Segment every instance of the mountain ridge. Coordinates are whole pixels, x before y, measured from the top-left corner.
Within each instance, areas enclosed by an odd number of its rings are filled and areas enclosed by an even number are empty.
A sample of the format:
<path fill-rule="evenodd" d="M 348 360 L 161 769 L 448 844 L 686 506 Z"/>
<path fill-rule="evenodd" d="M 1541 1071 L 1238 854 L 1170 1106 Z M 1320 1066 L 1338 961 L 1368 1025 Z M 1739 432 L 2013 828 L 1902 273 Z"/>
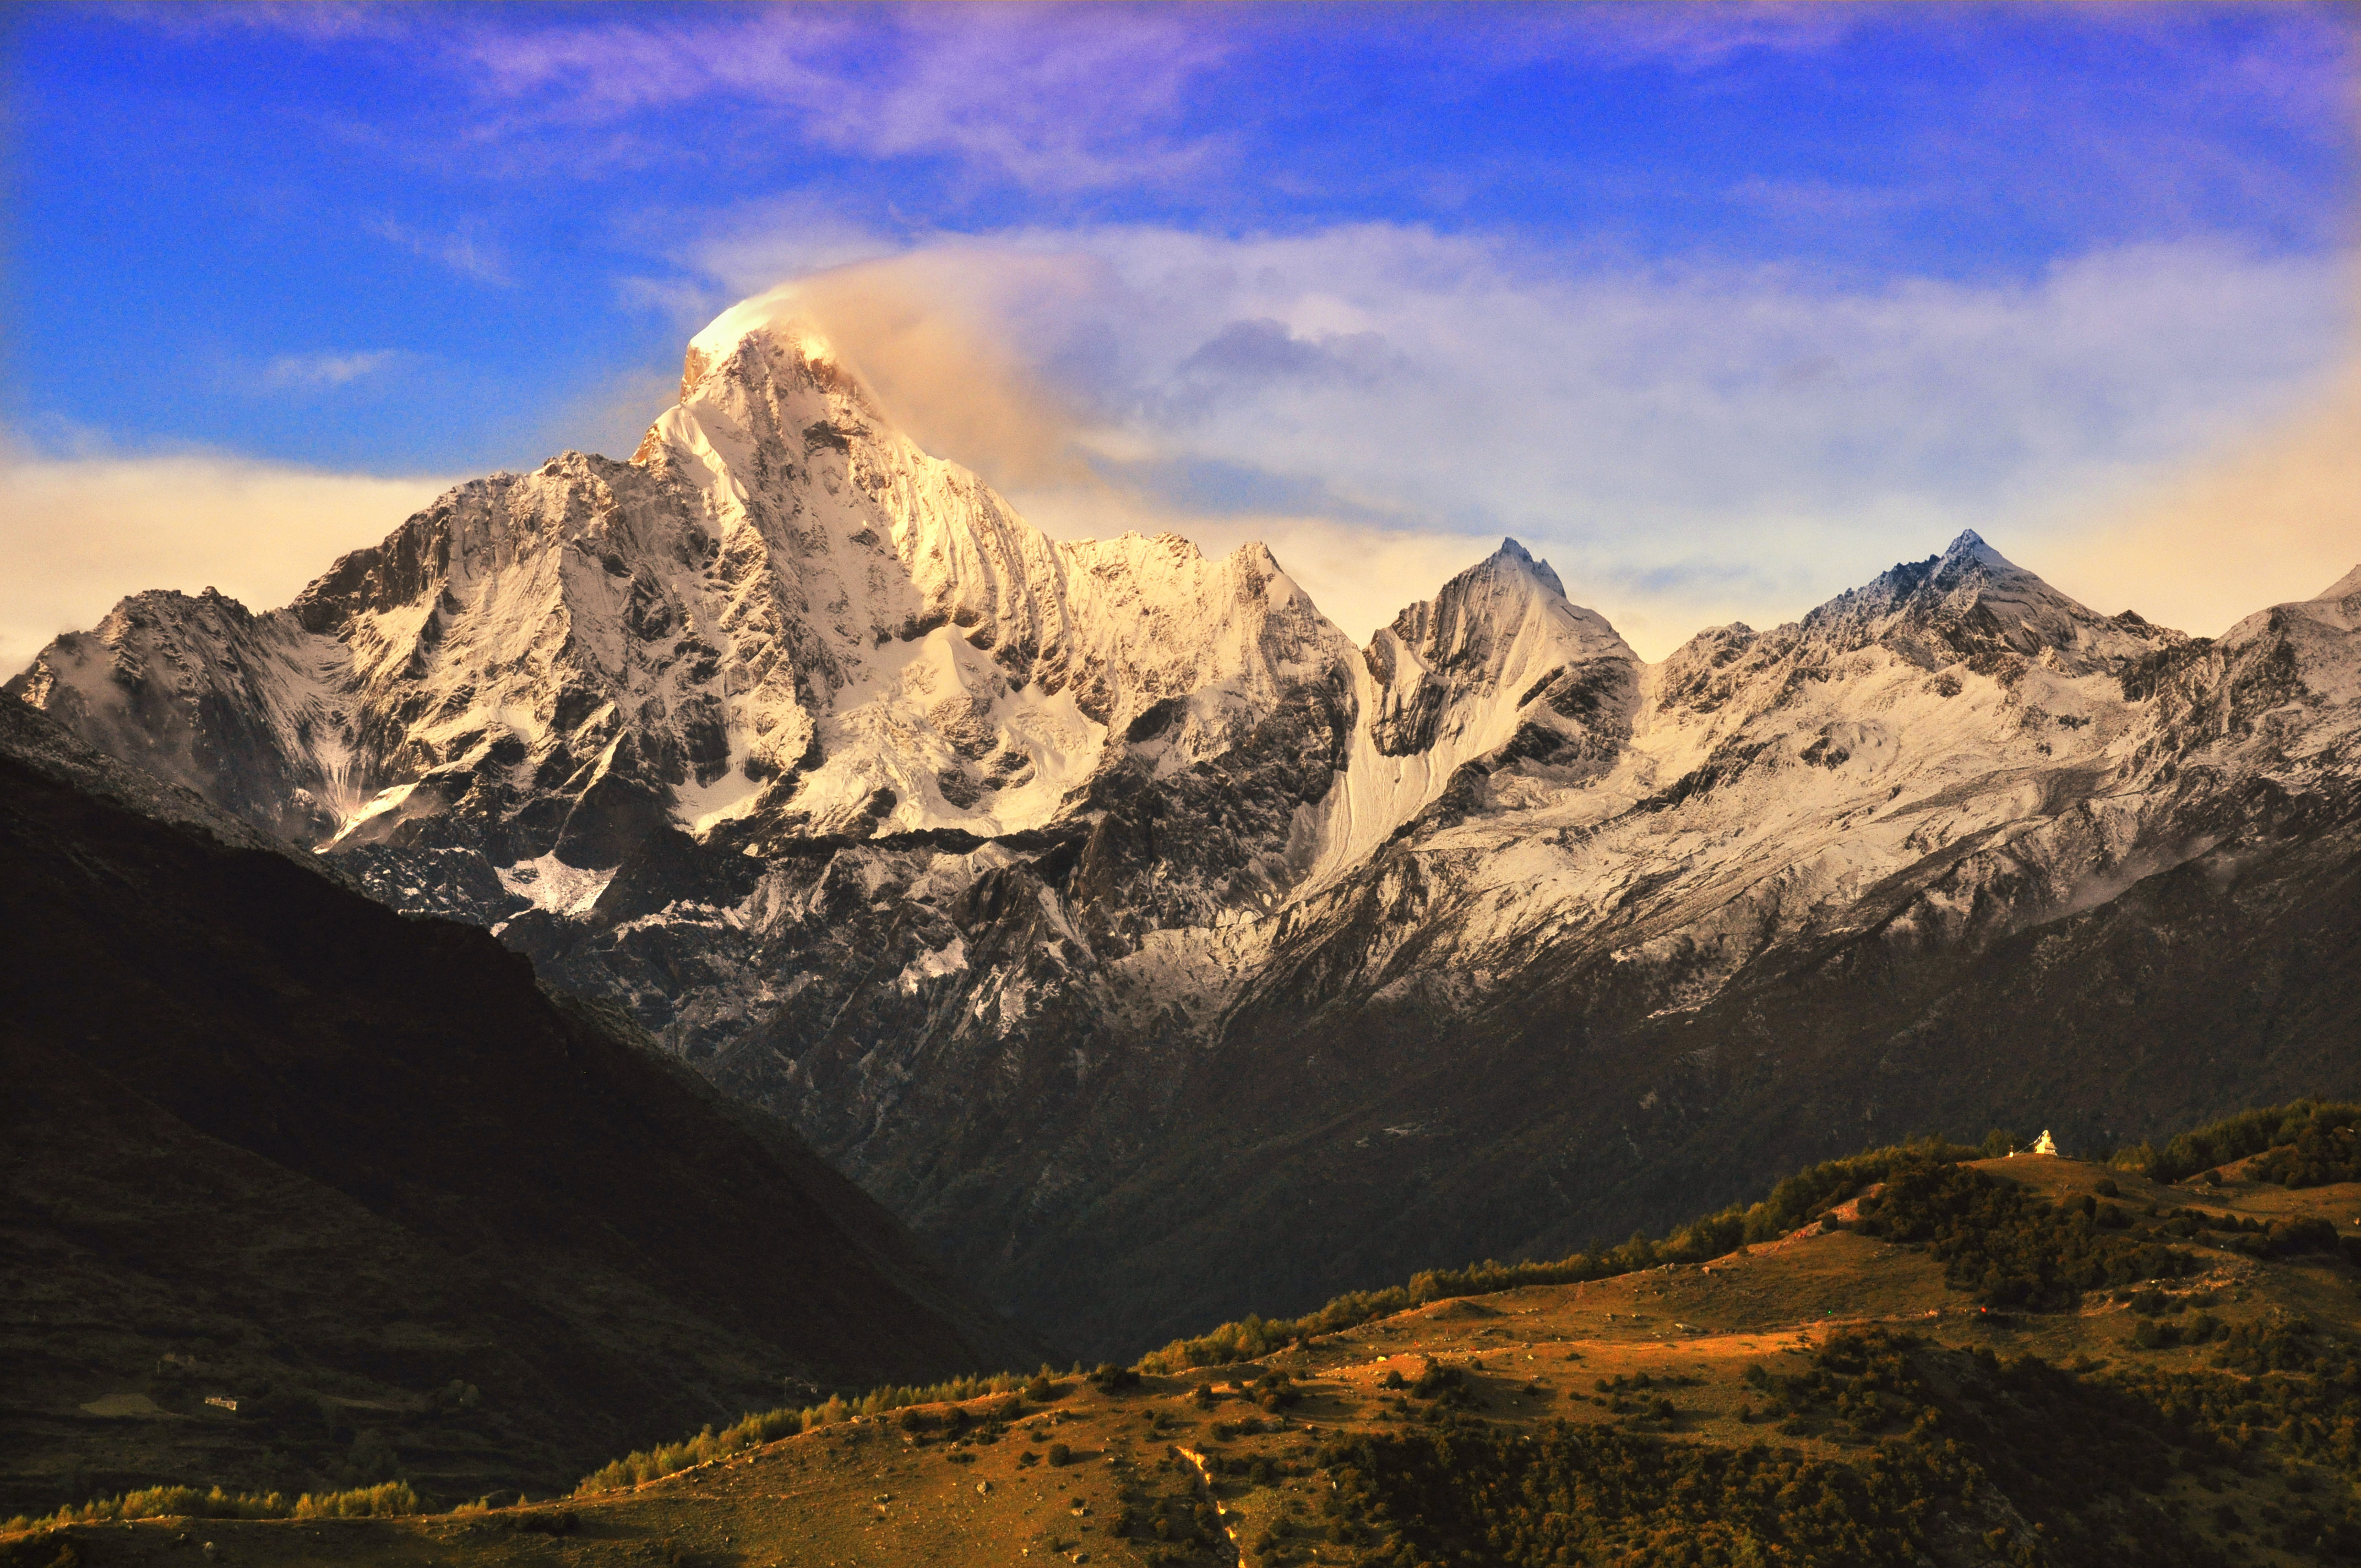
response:
<path fill-rule="evenodd" d="M 165 600 L 54 645 L 7 689 L 254 820 L 324 820 L 329 856 L 386 901 L 486 925 L 564 986 L 614 1001 L 718 1086 L 780 1114 L 994 1292 L 1097 1351 L 1231 1309 L 1244 1285 L 1205 1268 L 1214 1233 L 1172 1193 L 1231 1157 L 1214 1122 L 1230 1085 L 1255 1081 L 1277 1110 L 1235 1149 L 1247 1208 L 1282 1203 L 1280 1168 L 1245 1149 L 1316 1148 L 1357 1214 L 1434 1160 L 1424 1125 L 1557 1126 L 1637 1146 L 1633 1103 L 1682 1077 L 1667 1020 L 1715 1019 L 1708 1057 L 1762 1055 L 1742 1003 L 1757 981 L 1876 946 L 1924 985 L 2008 986 L 1976 964 L 2000 944 L 2226 852 L 2335 885 L 2361 695 L 2350 595 L 2270 608 L 2211 641 L 2080 605 L 1970 532 L 1777 628 L 1714 627 L 1649 663 L 1513 539 L 1355 648 L 1259 545 L 1213 562 L 1175 536 L 1051 543 L 965 471 L 918 452 L 810 328 L 757 301 L 692 341 L 681 392 L 627 465 L 576 454 L 457 488 L 244 633 L 220 607 L 164 617 Z M 1274 1208 L 1257 1245 L 1290 1257 L 1257 1298 L 1279 1304 L 1351 1283 L 1293 1249 Z M 1532 1217 L 1531 1239 L 1598 1221 L 1584 1152 Z M 2162 1063 L 2157 1101 L 2122 1100 L 2119 1119 L 2208 1112 L 2195 1060 Z M 1174 1247 L 1153 1288 L 1090 1277 L 1137 1234 Z M 1526 1099 L 1454 1080 L 1444 1063 L 1479 1039 Z M 1966 1099 L 1930 1079 L 1906 1103 L 1997 1116 L 2010 1091 Z M 1843 1063 L 1849 1117 L 1894 1113 L 1864 1063 Z M 1748 1153 L 1755 1175 L 1809 1151 L 1799 1123 Z M 1475 1220 L 1458 1212 L 1410 1239 L 1456 1254 Z M 1376 1109 L 1414 1081 L 1440 1115 Z M 1631 1096 L 1601 1100 L 1564 1061 Z M 256 678 L 216 680 L 213 654 Z"/>

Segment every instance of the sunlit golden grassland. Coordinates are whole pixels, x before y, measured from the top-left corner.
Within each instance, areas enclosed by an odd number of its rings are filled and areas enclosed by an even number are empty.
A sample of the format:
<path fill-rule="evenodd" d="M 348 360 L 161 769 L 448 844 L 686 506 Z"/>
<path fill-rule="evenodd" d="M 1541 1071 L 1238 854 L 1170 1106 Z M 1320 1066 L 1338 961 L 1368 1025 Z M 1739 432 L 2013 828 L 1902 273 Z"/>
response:
<path fill-rule="evenodd" d="M 2169 1181 L 2079 1160 L 1922 1150 L 1803 1175 L 1738 1234 L 1780 1233 L 1699 1257 L 1696 1226 L 1615 1273 L 1576 1262 L 1489 1274 L 1499 1288 L 1440 1295 L 1434 1281 L 1294 1322 L 1235 1324 L 1147 1357 L 1137 1370 L 1007 1376 L 767 1413 L 610 1464 L 568 1499 L 401 1517 L 226 1517 L 52 1520 L 10 1538 L 8 1563 L 161 1561 L 210 1541 L 226 1562 L 907 1564 L 1686 1562 L 2331 1563 L 2361 1547 L 2353 1505 L 2361 1465 L 2360 1277 L 2338 1237 L 2361 1230 L 2361 1183 L 2280 1187 L 2292 1140 L 2204 1167 L 2143 1156 Z M 2048 1269 L 2099 1269 L 2170 1255 L 2157 1275 L 1993 1310 L 1985 1302 Z M 1902 1234 L 1967 1191 L 1987 1232 Z"/>

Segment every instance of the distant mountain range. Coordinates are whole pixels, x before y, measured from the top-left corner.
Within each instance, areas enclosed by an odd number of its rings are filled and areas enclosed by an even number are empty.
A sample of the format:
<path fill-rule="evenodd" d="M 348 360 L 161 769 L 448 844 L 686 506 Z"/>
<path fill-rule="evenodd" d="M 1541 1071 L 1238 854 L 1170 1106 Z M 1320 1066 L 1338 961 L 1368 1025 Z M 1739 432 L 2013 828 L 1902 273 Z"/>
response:
<path fill-rule="evenodd" d="M 166 1482 L 297 1493 L 405 1476 L 445 1501 L 496 1490 L 562 1491 L 612 1452 L 834 1387 L 920 1380 L 1037 1361 L 1049 1347 L 1005 1322 L 778 1121 L 725 1098 L 662 1053 L 616 1011 L 544 992 L 524 961 L 476 928 L 396 915 L 346 884 L 342 871 L 86 748 L 27 707 L 0 702 L 0 1517 Z"/>
<path fill-rule="evenodd" d="M 1697 1212 L 1806 1158 L 1911 1131 L 2042 1124 L 2088 1146 L 2307 1091 L 2359 1089 L 2361 569 L 2312 600 L 2265 609 L 2213 641 L 2081 606 L 1971 533 L 1780 628 L 1716 627 L 1652 665 L 1513 540 L 1356 648 L 1259 545 L 1212 562 L 1177 536 L 1053 543 L 968 473 L 917 449 L 804 322 L 745 306 L 692 341 L 680 392 L 628 463 L 577 454 L 459 487 L 268 614 L 214 595 L 142 594 L 48 649 L 6 688 L 103 750 L 310 849 L 392 906 L 484 924 L 557 985 L 612 1002 L 730 1096 L 778 1113 L 1011 1310 L 1093 1354 L 1472 1255 L 1559 1249 Z"/>

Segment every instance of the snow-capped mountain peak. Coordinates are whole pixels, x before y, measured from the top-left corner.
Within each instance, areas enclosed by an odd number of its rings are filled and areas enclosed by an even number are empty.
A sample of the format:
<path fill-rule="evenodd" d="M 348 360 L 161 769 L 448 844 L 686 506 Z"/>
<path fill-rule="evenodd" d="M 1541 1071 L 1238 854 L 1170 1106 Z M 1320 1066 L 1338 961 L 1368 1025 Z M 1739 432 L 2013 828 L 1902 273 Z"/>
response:
<path fill-rule="evenodd" d="M 1966 529 L 1953 539 L 1941 554 L 1945 563 L 1956 560 L 1973 560 L 2009 570 L 2018 569 L 1986 541 L 1973 529 Z"/>
<path fill-rule="evenodd" d="M 1560 598 L 1565 597 L 1563 583 L 1549 564 L 1532 555 L 1521 543 L 1512 537 L 1504 537 L 1499 550 L 1470 572 L 1521 572 L 1532 577 L 1553 594 Z"/>
<path fill-rule="evenodd" d="M 1322 804 L 1316 836 L 1319 848 L 1310 886 L 1342 874 L 1455 790 L 1472 801 L 1503 768 L 1547 780 L 1548 787 L 1567 787 L 1603 770 L 1622 743 L 1637 700 L 1638 657 L 1600 614 L 1570 602 L 1555 571 L 1513 539 L 1504 539 L 1497 552 L 1446 582 L 1433 599 L 1411 604 L 1362 651 L 1354 675 L 1359 720 L 1341 786 Z"/>
<path fill-rule="evenodd" d="M 1466 738 L 1473 750 L 1456 749 L 1461 759 L 1505 744 L 1515 731 L 1520 711 L 1542 699 L 1555 680 L 1595 660 L 1635 663 L 1637 658 L 1603 618 L 1567 600 L 1556 572 L 1510 538 L 1493 554 L 1448 581 L 1433 599 L 1411 604 L 1373 638 L 1361 661 L 1371 682 L 1368 729 L 1377 751 L 1389 756 L 1426 753 L 1446 734 Z"/>
<path fill-rule="evenodd" d="M 2039 661 L 2078 674 L 2114 670 L 2179 636 L 2130 616 L 2106 617 L 2093 611 L 2009 560 L 1972 531 L 1966 531 L 1939 554 L 1896 565 L 1860 588 L 1846 591 L 1809 612 L 1802 623 L 1805 634 L 1838 652 L 1878 643 L 1934 669 L 1949 663 Z"/>

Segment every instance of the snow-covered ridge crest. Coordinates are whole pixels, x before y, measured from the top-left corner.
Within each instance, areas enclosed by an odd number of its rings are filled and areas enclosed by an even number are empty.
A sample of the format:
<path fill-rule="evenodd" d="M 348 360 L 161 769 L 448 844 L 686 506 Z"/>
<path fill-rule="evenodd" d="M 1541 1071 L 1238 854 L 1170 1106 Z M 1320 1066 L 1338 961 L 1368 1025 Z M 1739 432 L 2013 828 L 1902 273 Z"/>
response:
<path fill-rule="evenodd" d="M 2354 569 L 2313 598 L 2312 602 L 2337 602 L 2361 596 L 2361 565 L 2356 565 Z"/>
<path fill-rule="evenodd" d="M 292 841 L 315 843 L 360 808 L 365 798 L 350 652 L 332 639 L 314 635 L 286 609 L 258 615 L 210 587 L 196 596 L 152 590 L 118 602 L 94 630 L 61 635 L 7 685 L 8 692 L 46 711 L 90 745 L 198 794 L 220 808 Z"/>

